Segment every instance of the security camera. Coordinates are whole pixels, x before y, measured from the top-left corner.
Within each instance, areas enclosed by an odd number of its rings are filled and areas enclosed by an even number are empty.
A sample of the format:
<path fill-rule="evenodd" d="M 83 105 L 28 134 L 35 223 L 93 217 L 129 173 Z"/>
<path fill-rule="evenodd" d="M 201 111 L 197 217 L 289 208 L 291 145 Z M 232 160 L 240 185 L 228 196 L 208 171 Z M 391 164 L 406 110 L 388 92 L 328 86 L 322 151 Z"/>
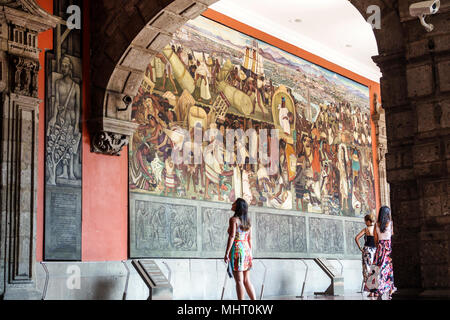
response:
<path fill-rule="evenodd" d="M 118 111 L 126 111 L 131 103 L 132 103 L 133 100 L 129 95 L 125 95 L 122 100 L 124 103 L 126 107 L 124 108 L 117 108 Z"/>
<path fill-rule="evenodd" d="M 409 9 L 410 9 L 410 15 L 416 17 L 418 17 L 421 23 L 425 28 L 427 32 L 431 32 L 434 28 L 434 26 L 425 22 L 425 16 L 430 15 L 437 13 L 440 7 L 440 0 L 433 0 L 429 1 L 424 1 L 412 4 Z"/>

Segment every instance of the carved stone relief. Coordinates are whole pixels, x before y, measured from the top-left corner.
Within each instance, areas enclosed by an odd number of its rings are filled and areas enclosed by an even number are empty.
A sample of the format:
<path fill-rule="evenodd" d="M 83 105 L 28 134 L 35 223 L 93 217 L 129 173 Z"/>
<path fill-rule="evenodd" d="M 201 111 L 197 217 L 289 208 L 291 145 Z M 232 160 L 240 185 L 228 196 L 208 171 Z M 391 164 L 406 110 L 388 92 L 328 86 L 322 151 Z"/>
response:
<path fill-rule="evenodd" d="M 124 146 L 128 145 L 129 137 L 125 135 L 114 133 L 106 132 L 102 131 L 93 136 L 91 151 L 96 153 L 100 153 L 110 155 L 120 156 L 120 152 L 121 152 Z"/>
<path fill-rule="evenodd" d="M 136 200 L 134 204 L 134 213 L 131 220 L 134 228 L 134 233 L 131 238 L 131 256 L 154 256 L 159 254 L 163 251 L 197 251 L 197 211 L 195 207 L 183 205 L 175 205 L 164 203 L 160 203 L 141 200 Z"/>
<path fill-rule="evenodd" d="M 344 246 L 343 221 L 341 220 L 329 219 L 313 218 L 309 218 L 310 252 L 316 253 L 335 254 L 344 254 Z"/>
<path fill-rule="evenodd" d="M 306 238 L 305 217 L 297 217 L 284 215 L 262 214 L 256 214 L 257 246 L 257 252 L 306 252 Z"/>
<path fill-rule="evenodd" d="M 82 157 L 82 142 L 81 111 L 82 99 L 81 95 L 82 75 L 82 64 L 80 51 L 72 49 L 81 46 L 79 30 L 69 30 L 63 25 L 58 25 L 54 30 L 54 50 L 46 53 L 46 78 L 47 82 L 46 111 L 46 155 L 45 226 L 45 239 L 44 258 L 48 260 L 81 261 L 81 231 Z M 55 0 L 55 8 L 61 5 L 69 5 Z M 54 10 L 63 17 L 60 10 Z"/>
<path fill-rule="evenodd" d="M 365 226 L 366 225 L 362 222 L 354 222 L 346 221 L 345 224 L 345 234 L 347 247 L 346 248 L 346 253 L 349 254 L 356 255 L 361 253 L 358 248 L 354 240 L 356 236 Z M 361 237 L 360 242 L 361 248 L 364 244 L 364 240 Z"/>
<path fill-rule="evenodd" d="M 19 56 L 12 56 L 12 69 L 13 75 L 11 88 L 14 93 L 26 96 L 37 98 L 38 94 L 37 82 L 38 74 L 40 67 L 39 62 L 37 61 Z"/>
<path fill-rule="evenodd" d="M 229 223 L 229 218 L 234 215 L 229 206 L 224 206 L 219 203 L 194 200 L 184 200 L 173 198 L 169 203 L 162 197 L 149 195 L 137 192 L 130 192 L 130 258 L 165 258 L 169 257 L 188 258 L 211 258 L 222 259 L 225 251 L 228 235 L 227 231 Z M 360 252 L 355 248 L 354 237 L 362 228 L 364 224 L 362 219 L 348 218 L 324 218 L 299 215 L 293 211 L 283 214 L 264 211 L 260 208 L 256 208 L 249 213 L 252 224 L 253 244 L 253 257 L 258 258 L 285 258 L 316 257 L 321 255 L 345 257 L 352 259 L 360 259 Z"/>
<path fill-rule="evenodd" d="M 47 114 L 47 128 L 46 132 L 47 140 L 46 158 L 47 162 L 47 168 L 46 177 L 48 185 L 81 185 L 81 139 L 80 116 L 81 96 L 80 92 L 81 70 L 81 59 L 74 57 L 64 56 L 59 63 L 61 72 L 57 72 L 57 61 L 50 59 L 49 61 L 53 66 L 54 70 L 49 75 L 49 91 Z"/>
<path fill-rule="evenodd" d="M 222 209 L 217 209 L 202 207 L 202 249 L 205 251 L 220 251 L 222 254 L 224 249 L 224 244 L 226 243 L 228 236 L 227 232 L 229 219 L 232 214 L 230 210 Z"/>

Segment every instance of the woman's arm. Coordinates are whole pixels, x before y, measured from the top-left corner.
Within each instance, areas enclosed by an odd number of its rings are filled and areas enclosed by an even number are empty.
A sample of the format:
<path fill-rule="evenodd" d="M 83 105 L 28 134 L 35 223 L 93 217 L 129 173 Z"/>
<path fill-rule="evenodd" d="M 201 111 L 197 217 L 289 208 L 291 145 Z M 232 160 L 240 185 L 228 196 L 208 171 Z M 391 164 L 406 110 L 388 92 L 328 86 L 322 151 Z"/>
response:
<path fill-rule="evenodd" d="M 249 231 L 248 242 L 250 250 L 252 250 L 252 229 L 251 227 Z"/>
<path fill-rule="evenodd" d="M 377 229 L 377 225 L 375 222 L 374 229 L 374 237 L 375 245 L 378 246 L 378 234 Z"/>
<path fill-rule="evenodd" d="M 394 232 L 393 221 L 391 221 L 391 236 L 394 236 Z"/>
<path fill-rule="evenodd" d="M 358 247 L 361 252 L 363 251 L 359 243 L 359 239 L 364 235 L 366 229 L 363 229 L 360 233 L 359 232 L 355 238 L 355 241 Z"/>
<path fill-rule="evenodd" d="M 224 258 L 225 263 L 228 263 L 229 261 L 229 256 L 233 242 L 235 237 L 236 229 L 236 223 L 234 218 L 230 218 L 229 223 L 229 236 L 228 238 L 226 252 Z"/>

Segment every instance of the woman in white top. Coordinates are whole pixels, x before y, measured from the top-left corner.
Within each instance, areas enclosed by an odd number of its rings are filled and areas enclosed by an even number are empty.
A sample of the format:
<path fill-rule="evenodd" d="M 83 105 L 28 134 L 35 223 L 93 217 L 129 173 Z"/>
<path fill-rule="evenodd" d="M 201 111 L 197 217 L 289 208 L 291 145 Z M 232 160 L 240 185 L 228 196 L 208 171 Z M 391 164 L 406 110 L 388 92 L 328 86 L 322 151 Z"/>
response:
<path fill-rule="evenodd" d="M 392 250 L 391 243 L 391 238 L 394 234 L 393 229 L 393 223 L 391 213 L 391 211 L 388 207 L 384 206 L 380 208 L 377 222 L 375 226 L 375 232 L 374 234 L 377 247 L 373 264 L 373 269 L 376 274 L 378 282 L 377 288 L 372 290 L 379 299 L 382 299 L 383 295 L 387 294 L 390 300 L 392 294 L 397 290 L 394 284 L 394 280 L 393 267 L 391 255 Z"/>

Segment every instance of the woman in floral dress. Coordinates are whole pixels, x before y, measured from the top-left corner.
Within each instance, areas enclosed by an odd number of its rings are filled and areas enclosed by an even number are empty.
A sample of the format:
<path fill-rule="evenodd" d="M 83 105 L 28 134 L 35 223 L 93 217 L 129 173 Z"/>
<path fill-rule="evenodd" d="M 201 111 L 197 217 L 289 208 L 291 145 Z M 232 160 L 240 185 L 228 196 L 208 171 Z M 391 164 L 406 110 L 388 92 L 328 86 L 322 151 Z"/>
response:
<path fill-rule="evenodd" d="M 232 209 L 235 213 L 234 216 L 230 218 L 229 223 L 228 234 L 229 234 L 226 252 L 224 259 L 225 263 L 230 263 L 233 271 L 233 275 L 236 282 L 236 288 L 238 300 L 244 300 L 244 288 L 251 300 L 255 300 L 255 292 L 252 284 L 250 280 L 250 270 L 252 266 L 252 243 L 251 239 L 252 233 L 251 223 L 248 217 L 248 204 L 244 199 L 239 198 L 232 204 Z"/>
<path fill-rule="evenodd" d="M 394 279 L 392 259 L 391 254 L 392 250 L 391 243 L 391 238 L 394 234 L 393 229 L 393 223 L 391 215 L 391 211 L 388 207 L 384 206 L 380 208 L 378 219 L 375 228 L 375 243 L 377 244 L 377 248 L 373 264 L 373 269 L 377 274 L 378 285 L 374 292 L 375 296 L 382 300 L 383 295 L 387 294 L 390 300 L 392 294 L 397 290 L 394 284 Z"/>

